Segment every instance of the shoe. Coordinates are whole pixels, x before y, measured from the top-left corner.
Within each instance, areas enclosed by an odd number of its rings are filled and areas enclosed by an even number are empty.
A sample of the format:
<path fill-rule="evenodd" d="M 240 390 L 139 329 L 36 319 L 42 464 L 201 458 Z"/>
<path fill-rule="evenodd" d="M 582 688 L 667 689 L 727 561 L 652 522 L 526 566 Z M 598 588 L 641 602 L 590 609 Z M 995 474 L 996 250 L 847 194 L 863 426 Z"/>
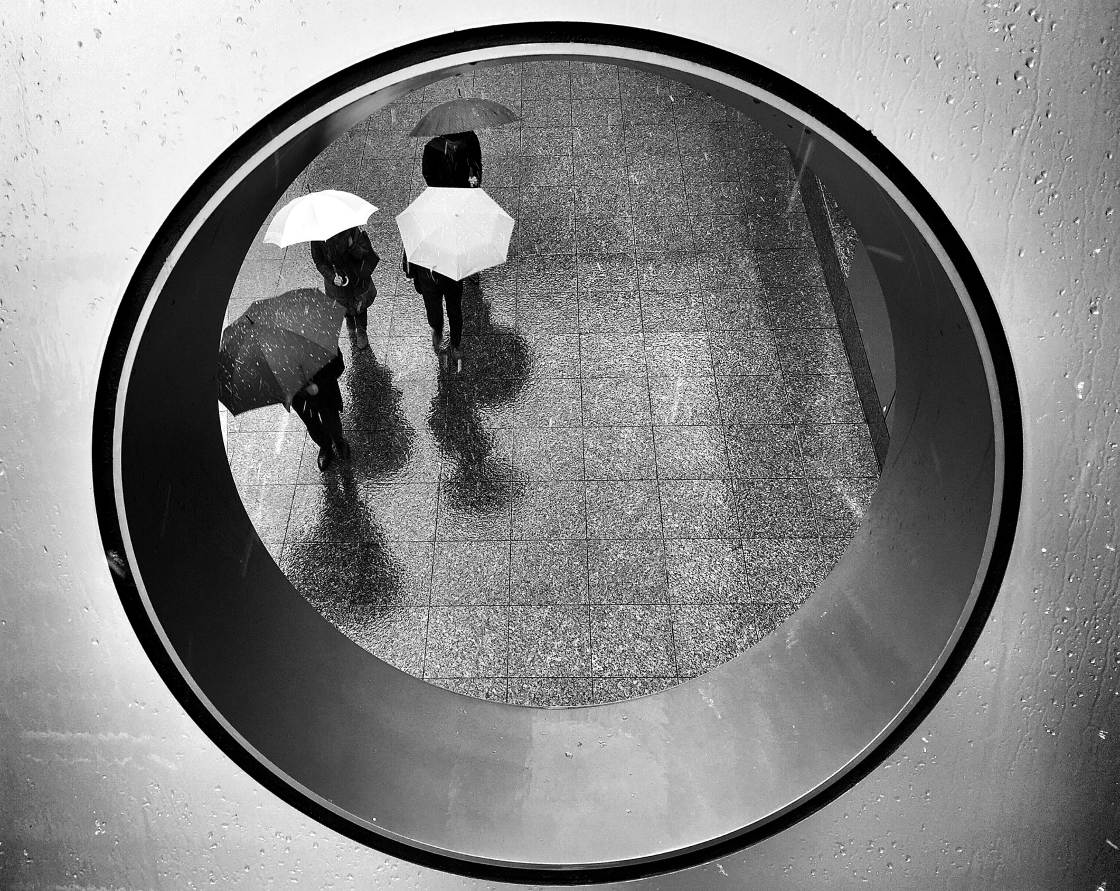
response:
<path fill-rule="evenodd" d="M 449 364 L 450 370 L 454 373 L 460 373 L 462 370 L 462 362 L 463 354 L 460 348 L 451 347 L 449 350 Z"/>
<path fill-rule="evenodd" d="M 433 330 L 431 336 L 432 347 L 433 353 L 439 355 L 442 342 L 443 334 L 442 328 L 438 330 Z"/>
<path fill-rule="evenodd" d="M 355 348 L 359 351 L 363 351 L 369 349 L 370 344 L 365 329 L 357 329 L 354 334 Z"/>
<path fill-rule="evenodd" d="M 349 443 L 344 439 L 336 441 L 335 446 L 335 450 L 340 460 L 347 463 L 351 457 L 351 449 Z"/>
<path fill-rule="evenodd" d="M 333 461 L 334 456 L 330 446 L 322 446 L 319 451 L 317 461 L 317 466 L 321 472 L 325 472 Z"/>

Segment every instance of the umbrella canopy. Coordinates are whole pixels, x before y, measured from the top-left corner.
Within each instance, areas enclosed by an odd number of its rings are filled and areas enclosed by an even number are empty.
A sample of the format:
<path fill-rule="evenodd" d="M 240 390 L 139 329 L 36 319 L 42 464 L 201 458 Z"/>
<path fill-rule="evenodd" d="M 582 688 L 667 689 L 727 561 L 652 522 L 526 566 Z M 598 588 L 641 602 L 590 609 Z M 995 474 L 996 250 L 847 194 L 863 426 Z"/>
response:
<path fill-rule="evenodd" d="M 337 355 L 338 336 L 345 310 L 316 289 L 299 289 L 274 297 L 256 301 L 233 323 L 223 331 L 219 353 L 218 369 L 219 399 L 233 415 L 280 402 L 290 409 L 292 397 Z"/>
<path fill-rule="evenodd" d="M 455 280 L 460 280 L 476 272 L 505 262 L 515 221 L 482 188 L 455 188 L 429 187 L 395 218 L 410 262 L 431 269 Z"/>
<path fill-rule="evenodd" d="M 363 225 L 378 208 L 361 198 L 348 192 L 333 190 L 323 190 L 298 197 L 287 204 L 274 216 L 263 241 L 283 247 L 302 242 L 325 240 L 331 236 L 350 228 Z"/>
<path fill-rule="evenodd" d="M 425 114 L 409 134 L 416 137 L 433 136 L 457 133 L 473 130 L 487 129 L 518 121 L 520 117 L 511 109 L 493 100 L 470 98 L 459 98 L 438 105 Z"/>

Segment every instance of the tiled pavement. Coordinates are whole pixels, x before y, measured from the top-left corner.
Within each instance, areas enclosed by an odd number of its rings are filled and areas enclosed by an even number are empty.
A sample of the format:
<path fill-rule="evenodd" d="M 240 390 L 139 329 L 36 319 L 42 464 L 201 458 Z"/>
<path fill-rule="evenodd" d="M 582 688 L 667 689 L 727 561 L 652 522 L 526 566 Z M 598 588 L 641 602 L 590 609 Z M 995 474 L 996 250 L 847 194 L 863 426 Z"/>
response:
<path fill-rule="evenodd" d="M 656 691 L 726 661 L 772 630 L 808 596 L 844 550 L 875 487 L 878 470 L 786 152 L 747 119 L 689 88 L 616 66 L 546 61 L 495 67 L 433 85 L 378 113 L 333 144 L 304 172 L 280 203 L 307 189 L 344 188 L 380 206 L 367 230 L 384 260 L 375 275 L 380 295 L 369 316 L 372 352 L 354 356 L 345 342 L 344 419 L 354 448 L 352 465 L 320 474 L 299 418 L 274 407 L 229 419 L 228 451 L 235 478 L 260 535 L 299 590 L 351 639 L 403 670 L 463 693 L 527 705 L 570 705 L 613 700 Z M 438 375 L 419 298 L 400 273 L 400 248 L 393 218 L 423 188 L 411 126 L 432 105 L 456 95 L 456 87 L 512 105 L 524 122 L 483 134 L 484 188 L 518 220 L 508 263 L 467 282 L 464 374 L 454 379 Z M 257 297 L 321 283 L 303 244 L 281 251 L 256 240 L 231 297 L 231 318 Z"/>

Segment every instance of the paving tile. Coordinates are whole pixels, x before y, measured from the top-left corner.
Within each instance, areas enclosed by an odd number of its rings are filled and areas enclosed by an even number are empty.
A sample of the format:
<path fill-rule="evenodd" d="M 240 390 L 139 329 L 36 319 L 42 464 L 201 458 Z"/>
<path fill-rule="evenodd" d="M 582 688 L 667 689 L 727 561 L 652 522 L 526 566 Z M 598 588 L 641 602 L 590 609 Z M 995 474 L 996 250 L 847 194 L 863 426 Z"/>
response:
<path fill-rule="evenodd" d="M 796 418 L 790 400 L 788 385 L 778 373 L 766 375 L 746 375 L 716 376 L 715 382 L 720 402 L 720 410 L 724 423 L 731 425 L 742 424 L 773 424 L 792 423 Z"/>
<path fill-rule="evenodd" d="M 657 483 L 649 480 L 630 480 L 626 481 L 590 481 L 586 483 L 587 533 L 589 538 L 613 538 L 618 539 L 661 538 L 662 528 L 658 499 Z"/>
<path fill-rule="evenodd" d="M 799 432 L 801 446 L 807 465 L 807 475 L 814 476 L 858 477 L 878 477 L 879 469 L 866 424 L 824 424 L 820 425 L 801 425 Z"/>
<path fill-rule="evenodd" d="M 687 194 L 682 166 L 679 157 L 670 151 L 663 154 L 637 155 L 629 158 L 627 164 L 627 180 L 630 186 L 639 191 L 664 192 L 669 191 L 678 193 L 684 198 Z"/>
<path fill-rule="evenodd" d="M 659 252 L 668 253 L 694 251 L 696 244 L 695 238 L 696 232 L 692 218 L 684 214 L 669 213 L 650 215 L 642 213 L 643 208 L 638 208 L 633 227 L 633 243 L 635 252 L 639 254 Z"/>
<path fill-rule="evenodd" d="M 660 480 L 724 479 L 730 474 L 723 427 L 712 425 L 697 425 L 693 426 L 659 426 L 654 428 L 657 459 L 657 473 Z"/>
<path fill-rule="evenodd" d="M 587 546 L 584 540 L 560 540 L 520 541 L 513 542 L 511 552 L 510 589 L 510 602 L 516 606 L 583 604 L 587 603 Z"/>
<path fill-rule="evenodd" d="M 720 406 L 714 378 L 710 377 L 675 377 L 650 377 L 650 398 L 653 424 L 660 425 L 718 424 L 721 419 Z"/>
<path fill-rule="evenodd" d="M 735 504 L 743 537 L 767 537 L 776 538 L 815 537 L 819 530 L 819 518 L 814 512 L 814 505 L 806 481 L 802 479 L 738 479 L 734 481 L 735 495 Z"/>
<path fill-rule="evenodd" d="M 742 541 L 742 551 L 745 573 L 743 580 L 751 599 L 769 602 L 784 601 L 798 605 L 814 591 L 832 566 L 824 567 L 825 560 L 820 540 L 815 538 L 747 538 Z"/>
<path fill-rule="evenodd" d="M 808 468 L 801 452 L 796 428 L 791 425 L 736 424 L 726 427 L 726 438 L 728 457 L 732 475 L 738 478 L 792 478 L 807 476 Z"/>
<path fill-rule="evenodd" d="M 576 262 L 573 256 L 556 256 L 554 257 L 523 257 L 518 260 L 519 295 L 570 293 L 575 290 L 576 276 Z"/>
<path fill-rule="evenodd" d="M 513 513 L 513 538 L 520 540 L 533 539 L 576 538 L 581 539 L 586 537 L 586 516 L 584 502 L 583 483 L 576 481 L 552 481 L 537 483 L 526 483 L 514 504 Z"/>
<path fill-rule="evenodd" d="M 436 605 L 478 605 L 505 604 L 509 602 L 510 558 L 510 545 L 508 541 L 455 541 L 438 543 L 435 548 L 431 590 L 431 604 Z"/>
<path fill-rule="evenodd" d="M 585 379 L 590 378 L 632 376 L 645 373 L 646 366 L 643 332 L 639 331 L 593 333 L 580 335 L 581 373 Z"/>
<path fill-rule="evenodd" d="M 595 379 L 585 377 L 582 383 L 582 411 L 583 423 L 589 426 L 638 425 L 651 423 L 650 402 L 650 385 L 647 377 L 627 376 Z"/>
<path fill-rule="evenodd" d="M 533 59 L 522 62 L 522 77 L 562 77 L 567 76 L 570 70 L 570 64 L 568 60 L 543 59 Z"/>
<path fill-rule="evenodd" d="M 814 513 L 820 518 L 820 531 L 822 535 L 835 536 L 853 536 L 865 518 L 870 502 L 878 483 L 877 479 L 863 478 L 849 479 L 833 477 L 825 479 L 809 479 L 808 485 Z"/>
<path fill-rule="evenodd" d="M 511 525 L 511 503 L 512 495 L 510 483 L 497 479 L 481 477 L 467 477 L 462 479 L 445 481 L 440 484 L 438 514 L 435 533 L 437 541 L 492 540 L 509 540 Z"/>
<path fill-rule="evenodd" d="M 577 162 L 577 168 L 588 161 L 608 164 L 612 167 L 625 166 L 627 155 L 626 151 L 625 134 L 623 130 L 605 129 L 583 127 L 575 119 L 572 130 L 573 152 Z"/>
<path fill-rule="evenodd" d="M 368 652 L 399 669 L 415 676 L 420 676 L 423 667 L 425 630 L 429 627 L 427 607 L 416 607 L 405 606 L 372 609 L 358 617 L 339 625 L 341 631 L 348 637 Z"/>
<path fill-rule="evenodd" d="M 669 291 L 643 290 L 641 296 L 642 327 L 647 332 L 690 331 L 705 331 L 707 327 L 705 319 L 705 296 L 693 288 L 675 292 Z"/>
<path fill-rule="evenodd" d="M 589 217 L 603 217 L 608 218 L 627 217 L 631 212 L 632 205 L 630 189 L 625 182 L 609 173 L 600 177 L 584 179 L 579 185 L 574 198 L 574 210 L 579 215 Z M 610 248 L 615 251 L 620 249 L 617 244 Z"/>
<path fill-rule="evenodd" d="M 525 155 L 518 159 L 520 170 L 520 188 L 556 186 L 571 187 L 575 169 L 571 158 L 567 156 L 550 157 L 535 155 Z"/>
<path fill-rule="evenodd" d="M 739 540 L 713 539 L 678 539 L 665 542 L 669 597 L 671 603 L 738 603 L 750 599 L 750 592 L 746 582 L 743 549 Z"/>
<path fill-rule="evenodd" d="M 226 441 L 227 456 L 231 472 L 240 487 L 256 485 L 293 485 L 297 482 L 306 434 L 299 430 L 278 430 L 263 432 L 229 432 Z"/>
<path fill-rule="evenodd" d="M 650 677 L 596 678 L 592 679 L 593 691 L 593 701 L 598 704 L 629 700 L 660 692 L 679 683 L 679 679 L 673 675 L 668 677 Z"/>
<path fill-rule="evenodd" d="M 505 676 L 488 678 L 432 678 L 427 680 L 434 685 L 458 694 L 484 700 L 504 703 L 508 702 L 508 680 Z"/>
<path fill-rule="evenodd" d="M 625 124 L 654 125 L 668 129 L 676 129 L 676 104 L 666 95 L 643 94 L 639 96 L 628 95 L 624 90 L 622 104 L 622 117 Z"/>
<path fill-rule="evenodd" d="M 534 481 L 584 479 L 583 442 L 579 428 L 525 428 L 514 432 L 513 473 L 516 478 Z"/>
<path fill-rule="evenodd" d="M 581 426 L 581 388 L 579 380 L 567 379 L 544 379 L 527 381 L 520 391 L 510 416 L 511 426 L 526 427 Z"/>
<path fill-rule="evenodd" d="M 621 94 L 620 90 L 618 70 L 615 66 L 606 64 L 572 61 L 570 72 L 570 82 L 573 99 L 604 98 L 619 98 Z"/>
<path fill-rule="evenodd" d="M 748 252 L 734 253 L 718 253 L 709 252 L 697 254 L 697 264 L 699 284 L 703 287 L 714 290 L 727 290 L 744 289 L 757 292 L 761 287 L 759 271 L 754 256 Z"/>
<path fill-rule="evenodd" d="M 595 678 L 613 677 L 668 676 L 676 674 L 668 606 L 591 606 L 591 639 L 592 673 Z"/>
<path fill-rule="evenodd" d="M 633 246 L 633 220 L 628 216 L 610 216 L 598 215 L 594 217 L 580 216 L 575 217 L 574 234 L 574 244 L 577 255 L 589 258 L 620 252 L 626 254 Z"/>
<path fill-rule="evenodd" d="M 579 324 L 581 333 L 590 333 L 615 330 L 633 331 L 641 328 L 642 318 L 640 302 L 632 292 L 602 292 L 589 291 L 579 294 Z"/>
<path fill-rule="evenodd" d="M 571 81 L 566 74 L 555 73 L 547 76 L 539 76 L 523 74 L 521 80 L 521 89 L 523 109 L 526 102 L 531 102 L 541 100 L 555 101 L 560 100 L 571 100 Z"/>
<path fill-rule="evenodd" d="M 521 152 L 525 155 L 543 155 L 552 157 L 565 156 L 571 156 L 573 152 L 573 134 L 570 119 L 566 126 L 560 127 L 530 126 L 522 128 L 521 143 Z"/>
<path fill-rule="evenodd" d="M 722 214 L 736 216 L 741 214 L 746 210 L 747 194 L 738 181 L 720 181 L 709 179 L 691 179 L 686 182 L 686 192 L 690 210 L 695 214 Z"/>
<path fill-rule="evenodd" d="M 508 652 L 509 607 L 468 606 L 431 607 L 428 612 L 427 640 L 423 668 L 425 678 L 491 678 L 505 675 Z"/>
<path fill-rule="evenodd" d="M 644 185 L 632 183 L 630 189 L 632 213 L 637 217 L 647 217 L 657 215 L 679 217 L 687 215 L 690 210 L 683 186 L 672 183 L 659 183 L 655 185 Z"/>
<path fill-rule="evenodd" d="M 698 287 L 698 263 L 696 255 L 692 253 L 679 252 L 680 253 L 644 255 L 637 258 L 637 265 L 639 285 L 642 293 L 661 291 L 679 292 L 693 290 Z"/>
<path fill-rule="evenodd" d="M 516 223 L 511 242 L 510 257 L 567 255 L 574 253 L 576 248 L 571 216 L 545 216 L 523 217 Z"/>
<path fill-rule="evenodd" d="M 578 333 L 579 327 L 577 298 L 574 291 L 557 293 L 528 293 L 520 295 L 517 299 L 516 310 L 518 327 L 522 332 L 540 335 L 551 334 Z"/>
<path fill-rule="evenodd" d="M 584 435 L 585 478 L 589 480 L 621 480 L 654 479 L 656 475 L 653 428 L 646 426 L 604 426 L 585 428 Z"/>
<path fill-rule="evenodd" d="M 644 333 L 647 368 L 651 376 L 673 377 L 680 376 L 697 377 L 712 375 L 713 368 L 708 335 L 700 331 L 659 332 Z"/>
<path fill-rule="evenodd" d="M 713 367 L 716 375 L 751 376 L 778 374 L 779 369 L 777 337 L 773 332 L 758 328 L 733 331 L 710 331 L 709 336 Z"/>
<path fill-rule="evenodd" d="M 789 415 L 792 420 L 819 424 L 836 423 L 859 424 L 864 423 L 864 412 L 850 375 L 826 375 L 806 374 L 802 375 L 788 375 L 785 379 L 785 391 Z"/>
<path fill-rule="evenodd" d="M 667 583 L 665 545 L 660 539 L 627 541 L 619 540 L 589 541 L 587 548 L 588 572 L 588 601 L 593 604 L 665 604 L 669 602 Z"/>
<path fill-rule="evenodd" d="M 622 108 L 620 100 L 606 97 L 574 99 L 571 104 L 571 120 L 574 125 L 584 129 L 617 132 L 622 130 Z"/>
<path fill-rule="evenodd" d="M 695 677 L 730 660 L 760 640 L 779 625 L 784 615 L 779 611 L 753 604 L 720 605 L 706 604 L 673 606 L 671 610 L 674 640 L 681 677 Z"/>
<path fill-rule="evenodd" d="M 590 677 L 590 622 L 588 608 L 584 606 L 518 606 L 510 609 L 509 646 L 509 676 L 514 677 Z"/>
<path fill-rule="evenodd" d="M 756 296 L 757 292 L 741 290 L 707 292 L 704 302 L 706 323 L 709 331 L 730 334 L 748 329 L 770 327 L 770 318 L 764 303 Z"/>
<path fill-rule="evenodd" d="M 578 378 L 580 367 L 580 342 L 578 334 L 566 334 L 551 333 L 525 338 L 529 345 L 532 365 L 530 374 L 564 378 Z"/>
<path fill-rule="evenodd" d="M 666 538 L 723 538 L 736 539 L 740 535 L 735 503 L 735 494 L 729 481 L 723 480 L 664 480 L 659 482 L 660 498 Z"/>
<path fill-rule="evenodd" d="M 575 707 L 596 704 L 593 690 L 593 682 L 591 678 L 570 678 L 566 677 L 544 678 L 518 678 L 510 677 L 509 682 L 509 704 L 543 708 Z"/>

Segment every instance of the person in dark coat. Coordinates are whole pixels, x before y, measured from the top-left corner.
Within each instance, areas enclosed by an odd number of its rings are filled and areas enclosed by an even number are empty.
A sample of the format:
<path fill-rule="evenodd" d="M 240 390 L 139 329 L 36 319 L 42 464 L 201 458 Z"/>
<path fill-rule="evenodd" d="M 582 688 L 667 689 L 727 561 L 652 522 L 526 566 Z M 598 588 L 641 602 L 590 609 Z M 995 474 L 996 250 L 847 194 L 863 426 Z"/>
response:
<path fill-rule="evenodd" d="M 456 371 L 461 366 L 462 304 L 462 283 L 425 267 L 409 263 L 406 253 L 402 259 L 402 265 L 406 276 L 412 280 L 415 288 L 423 298 L 428 322 L 432 330 L 432 350 L 440 355 L 444 324 L 444 305 L 449 325 L 449 358 Z M 451 188 L 480 187 L 482 174 L 481 147 L 477 136 L 472 130 L 460 133 L 439 135 L 428 141 L 423 151 L 421 171 L 427 186 Z"/>
<path fill-rule="evenodd" d="M 372 280 L 372 273 L 380 259 L 373 247 L 367 234 L 358 226 L 335 234 L 325 241 L 311 241 L 311 257 L 324 279 L 326 294 L 344 308 L 346 324 L 357 350 L 366 350 L 369 346 L 367 331 L 368 307 L 374 302 L 377 292 Z"/>
<path fill-rule="evenodd" d="M 436 136 L 425 145 L 422 157 L 421 171 L 427 185 L 437 187 L 480 187 L 482 177 L 481 147 L 477 136 L 472 130 L 466 132 Z"/>
<path fill-rule="evenodd" d="M 425 267 L 410 263 L 405 252 L 402 258 L 403 270 L 423 299 L 428 322 L 432 332 L 432 351 L 440 356 L 444 322 L 444 305 L 449 323 L 449 354 L 454 367 L 457 371 L 461 364 L 461 341 L 463 325 L 462 303 L 463 287 L 462 283 Z"/>
<path fill-rule="evenodd" d="M 311 380 L 292 398 L 292 407 L 304 422 L 312 439 L 319 447 L 317 465 L 323 472 L 331 465 L 335 452 L 343 462 L 350 459 L 350 447 L 343 435 L 340 413 L 343 407 L 342 398 L 338 382 L 345 368 L 340 350 L 334 359 L 314 375 Z"/>

